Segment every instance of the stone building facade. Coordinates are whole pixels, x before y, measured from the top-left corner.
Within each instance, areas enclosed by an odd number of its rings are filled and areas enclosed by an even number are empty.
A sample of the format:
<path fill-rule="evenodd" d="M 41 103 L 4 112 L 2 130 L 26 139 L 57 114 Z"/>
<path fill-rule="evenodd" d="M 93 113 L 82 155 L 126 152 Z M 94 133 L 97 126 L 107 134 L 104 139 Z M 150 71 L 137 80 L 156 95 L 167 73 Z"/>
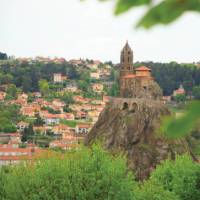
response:
<path fill-rule="evenodd" d="M 151 69 L 145 66 L 143 66 L 136 68 L 133 67 L 133 61 L 134 55 L 133 57 L 133 52 L 128 43 L 127 41 L 124 47 L 121 52 L 120 63 L 120 97 L 125 98 L 145 98 L 156 99 L 160 99 L 162 95 L 162 92 L 160 88 L 151 75 Z"/>

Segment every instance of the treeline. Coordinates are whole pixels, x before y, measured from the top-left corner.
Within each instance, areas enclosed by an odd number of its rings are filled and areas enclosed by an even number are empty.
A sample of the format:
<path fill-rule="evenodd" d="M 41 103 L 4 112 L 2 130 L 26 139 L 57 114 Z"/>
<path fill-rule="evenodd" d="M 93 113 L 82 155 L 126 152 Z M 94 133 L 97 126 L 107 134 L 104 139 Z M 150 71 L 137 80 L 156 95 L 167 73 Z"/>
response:
<path fill-rule="evenodd" d="M 52 81 L 54 72 L 55 73 L 62 73 L 63 75 L 67 75 L 72 79 L 79 79 L 80 73 L 81 75 L 80 68 L 78 71 L 78 68 L 73 65 L 67 63 L 59 64 L 54 63 L 50 63 L 44 64 L 46 63 L 37 62 L 33 64 L 30 64 L 26 62 L 20 63 L 16 61 L 15 62 L 2 65 L 0 69 L 0 84 L 7 84 L 11 83 L 16 85 L 16 86 L 21 88 L 24 92 L 30 92 L 39 91 L 39 80 L 44 79 L 48 81 Z"/>
<path fill-rule="evenodd" d="M 7 54 L 6 53 L 0 52 L 0 60 L 7 60 L 8 58 Z"/>
<path fill-rule="evenodd" d="M 0 169 L 0 199 L 7 200 L 16 200 L 20 199 L 27 200 L 41 199 L 56 200 L 60 199 L 79 200 L 101 200 L 105 199 L 116 200 L 195 200 L 199 199 L 200 191 L 199 185 L 200 175 L 200 165 L 193 162 L 189 155 L 178 156 L 175 161 L 167 160 L 155 169 L 148 180 L 143 181 L 136 181 L 132 173 L 126 168 L 126 160 L 122 157 L 117 155 L 113 156 L 106 152 L 99 146 L 93 146 L 92 148 L 82 147 L 78 150 L 65 153 L 51 151 L 34 161 L 19 165 L 2 167 Z"/>
<path fill-rule="evenodd" d="M 136 63 L 135 66 L 145 65 L 146 66 L 152 69 L 152 72 L 153 76 L 163 90 L 164 95 L 171 95 L 174 89 L 180 88 L 179 87 L 181 83 L 185 89 L 187 92 L 191 92 L 193 87 L 199 85 L 200 85 L 200 69 L 195 66 L 194 64 L 179 64 L 175 62 L 167 63 L 161 63 L 147 62 L 144 62 L 140 63 Z"/>
<path fill-rule="evenodd" d="M 52 81 L 53 73 L 61 73 L 68 76 L 69 78 L 77 81 L 79 86 L 87 89 L 89 85 L 85 84 L 90 82 L 89 78 L 89 69 L 85 66 L 75 66 L 66 62 L 62 64 L 53 63 L 44 63 L 38 62 L 31 64 L 26 62 L 20 63 L 16 61 L 12 63 L 3 64 L 0 69 L 0 84 L 6 84 L 10 83 L 14 84 L 18 87 L 22 88 L 23 92 L 30 92 L 39 91 L 39 80 L 44 79 L 48 81 Z M 144 65 L 152 69 L 152 73 L 155 79 L 163 90 L 164 95 L 171 95 L 173 91 L 178 88 L 181 83 L 189 94 L 193 87 L 200 85 L 200 69 L 192 64 L 179 64 L 175 62 L 167 63 L 144 62 L 142 63 L 135 63 L 134 65 L 135 67 L 139 66 Z M 111 75 L 110 80 L 117 83 L 117 79 L 118 73 L 116 72 L 120 69 L 117 67 L 113 67 Z M 117 89 L 119 88 L 115 85 L 110 95 L 118 94 Z M 84 83 L 80 82 L 84 79 Z"/>

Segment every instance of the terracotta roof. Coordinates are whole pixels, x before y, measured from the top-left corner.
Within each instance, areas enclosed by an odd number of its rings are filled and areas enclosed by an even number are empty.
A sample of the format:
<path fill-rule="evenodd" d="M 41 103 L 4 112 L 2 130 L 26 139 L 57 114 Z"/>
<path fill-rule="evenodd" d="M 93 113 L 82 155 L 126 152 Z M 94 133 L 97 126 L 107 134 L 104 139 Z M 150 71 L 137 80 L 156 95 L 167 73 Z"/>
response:
<path fill-rule="evenodd" d="M 151 71 L 151 69 L 145 66 L 143 66 L 136 68 L 135 71 Z"/>
<path fill-rule="evenodd" d="M 185 90 L 183 89 L 182 89 L 175 90 L 175 93 L 178 94 L 184 94 L 185 92 Z"/>
<path fill-rule="evenodd" d="M 148 79 L 155 79 L 153 77 L 146 75 L 136 75 L 136 77 L 144 77 Z"/>
<path fill-rule="evenodd" d="M 22 160 L 22 156 L 0 156 L 0 160 L 3 161 L 9 161 Z"/>
<path fill-rule="evenodd" d="M 7 136 L 12 137 L 20 137 L 20 134 L 16 133 L 0 133 L 0 137 L 9 137 Z"/>
<path fill-rule="evenodd" d="M 1 153 L 6 152 L 10 152 L 17 153 L 15 152 L 26 153 L 31 153 L 35 151 L 35 149 L 27 148 L 13 148 L 11 147 L 3 148 L 4 147 L 0 148 L 0 151 Z"/>
<path fill-rule="evenodd" d="M 124 79 L 135 78 L 135 75 L 133 74 L 129 74 L 127 75 L 126 75 L 123 77 Z"/>
<path fill-rule="evenodd" d="M 76 125 L 80 128 L 90 128 L 90 125 L 88 124 L 78 124 Z"/>

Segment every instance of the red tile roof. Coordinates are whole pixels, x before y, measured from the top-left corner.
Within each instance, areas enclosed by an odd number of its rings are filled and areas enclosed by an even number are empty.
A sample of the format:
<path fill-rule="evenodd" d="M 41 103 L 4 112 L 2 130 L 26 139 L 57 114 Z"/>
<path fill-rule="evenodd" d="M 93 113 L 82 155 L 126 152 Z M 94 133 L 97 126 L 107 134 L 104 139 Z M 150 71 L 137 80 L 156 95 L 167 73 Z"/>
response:
<path fill-rule="evenodd" d="M 135 78 L 135 75 L 133 74 L 129 74 L 127 75 L 126 75 L 123 77 L 124 79 Z"/>
<path fill-rule="evenodd" d="M 90 128 L 90 125 L 88 124 L 78 124 L 76 125 L 80 128 Z"/>
<path fill-rule="evenodd" d="M 0 137 L 20 137 L 20 134 L 18 133 L 0 133 Z"/>
<path fill-rule="evenodd" d="M 151 69 L 145 66 L 143 66 L 136 68 L 135 71 L 151 71 Z"/>

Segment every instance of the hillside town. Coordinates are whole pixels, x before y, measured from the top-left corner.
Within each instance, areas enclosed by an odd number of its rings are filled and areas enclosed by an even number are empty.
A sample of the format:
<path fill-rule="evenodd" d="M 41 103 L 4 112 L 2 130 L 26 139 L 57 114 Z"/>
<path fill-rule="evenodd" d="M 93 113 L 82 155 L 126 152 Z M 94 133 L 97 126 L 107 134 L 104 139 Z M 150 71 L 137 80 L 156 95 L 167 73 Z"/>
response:
<path fill-rule="evenodd" d="M 6 127 L 1 128 L 0 139 L 0 165 L 5 164 L 15 163 L 23 159 L 29 159 L 48 148 L 65 151 L 75 148 L 77 149 L 97 121 L 106 104 L 118 93 L 126 97 L 131 91 L 135 92 L 130 97 L 147 95 L 147 88 L 153 96 L 153 92 L 150 87 L 154 78 L 150 76 L 151 69 L 145 66 L 137 66 L 133 68 L 132 64 L 133 60 L 129 55 L 132 51 L 127 42 L 121 54 L 127 54 L 128 58 L 127 65 L 125 60 L 121 65 L 124 66 L 120 72 L 120 82 L 121 88 L 118 87 L 119 73 L 119 64 L 114 65 L 111 61 L 104 63 L 98 60 L 80 59 L 74 59 L 67 61 L 63 58 L 55 58 L 53 59 L 41 57 L 31 58 L 11 58 L 1 61 L 1 68 L 5 68 L 9 64 L 12 68 L 13 63 L 20 65 L 33 65 L 37 63 L 41 65 L 55 64 L 59 66 L 66 63 L 74 69 L 82 70 L 80 77 L 75 79 L 69 74 L 75 71 L 69 71 L 63 74 L 62 70 L 52 73 L 48 80 L 44 79 L 38 80 L 39 90 L 30 92 L 30 88 L 25 92 L 26 85 L 19 88 L 12 84 L 2 78 L 0 89 L 0 103 L 2 111 L 8 109 L 15 109 L 16 116 L 8 115 L 8 123 Z M 162 100 L 164 104 L 178 105 L 177 103 L 183 102 L 188 98 L 193 98 L 191 94 L 184 89 L 181 82 L 180 86 L 173 90 L 170 95 L 163 95 Z M 136 83 L 141 85 L 144 91 L 136 89 L 140 86 L 133 90 L 130 88 Z M 131 65 L 131 71 L 135 70 L 135 74 L 127 74 L 126 67 Z M 159 91 L 159 95 L 162 95 L 162 91 Z M 141 84 L 138 80 L 142 80 Z"/>

